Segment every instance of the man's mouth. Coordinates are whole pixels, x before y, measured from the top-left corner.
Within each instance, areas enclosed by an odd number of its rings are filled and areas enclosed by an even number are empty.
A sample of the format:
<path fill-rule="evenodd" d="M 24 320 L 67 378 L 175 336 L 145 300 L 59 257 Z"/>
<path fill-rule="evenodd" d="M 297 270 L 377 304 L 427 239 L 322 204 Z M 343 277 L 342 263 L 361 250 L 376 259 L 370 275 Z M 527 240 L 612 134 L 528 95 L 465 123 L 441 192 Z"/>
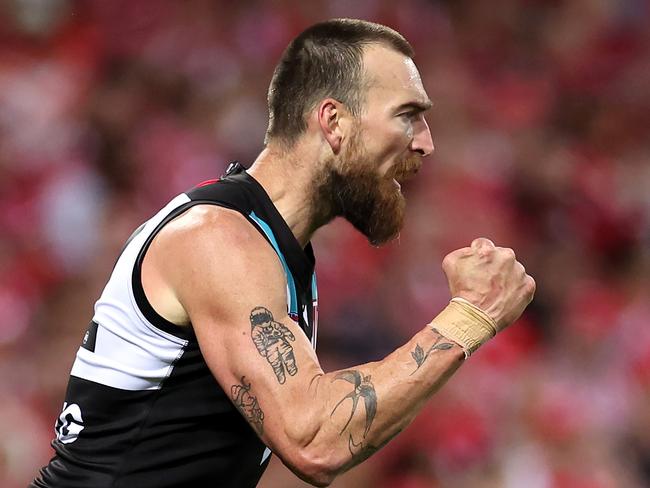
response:
<path fill-rule="evenodd" d="M 396 172 L 393 176 L 393 180 L 397 185 L 401 186 L 401 182 L 402 183 L 411 179 L 415 177 L 419 170 L 419 166 L 415 166 L 417 167 L 404 168 L 401 170 Z"/>
<path fill-rule="evenodd" d="M 406 181 L 412 179 L 418 172 L 422 164 L 420 160 L 414 157 L 405 159 L 399 166 L 394 167 L 393 172 L 387 177 L 391 178 L 396 189 L 401 192 L 402 184 Z"/>
<path fill-rule="evenodd" d="M 406 160 L 403 164 L 397 167 L 393 175 L 394 180 L 399 184 L 412 178 L 417 174 L 421 166 L 421 162 L 414 158 L 412 159 Z"/>

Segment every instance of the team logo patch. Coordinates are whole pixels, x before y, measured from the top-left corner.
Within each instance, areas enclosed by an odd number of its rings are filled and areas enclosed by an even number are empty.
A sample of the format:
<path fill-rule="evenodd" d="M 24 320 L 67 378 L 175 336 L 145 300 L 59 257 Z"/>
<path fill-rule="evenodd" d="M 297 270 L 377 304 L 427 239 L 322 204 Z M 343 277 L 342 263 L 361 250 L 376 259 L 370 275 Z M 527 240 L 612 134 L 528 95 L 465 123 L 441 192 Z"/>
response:
<path fill-rule="evenodd" d="M 68 405 L 67 402 L 64 402 L 63 409 L 56 422 L 55 429 L 57 438 L 61 443 L 66 444 L 71 443 L 78 439 L 79 434 L 84 428 L 80 406 L 76 404 L 72 404 Z"/>

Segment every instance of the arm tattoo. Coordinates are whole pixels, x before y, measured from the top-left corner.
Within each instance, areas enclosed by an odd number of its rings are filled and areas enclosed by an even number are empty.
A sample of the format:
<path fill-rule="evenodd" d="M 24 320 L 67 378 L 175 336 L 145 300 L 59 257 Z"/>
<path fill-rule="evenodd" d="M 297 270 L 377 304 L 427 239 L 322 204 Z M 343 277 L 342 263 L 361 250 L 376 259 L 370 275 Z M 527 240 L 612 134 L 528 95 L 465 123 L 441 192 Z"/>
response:
<path fill-rule="evenodd" d="M 393 438 L 403 430 L 401 428 L 400 430 L 384 441 L 378 446 L 376 446 L 369 444 L 365 444 L 361 440 L 359 443 L 355 443 L 351 434 L 349 437 L 348 445 L 350 453 L 354 456 L 357 456 L 357 459 L 355 460 L 355 464 L 358 464 L 364 461 L 375 453 L 379 450 Z"/>
<path fill-rule="evenodd" d="M 263 432 L 263 426 L 264 414 L 259 405 L 256 397 L 250 394 L 251 383 L 246 384 L 244 375 L 241 379 L 241 384 L 236 384 L 231 387 L 231 395 L 233 403 L 240 412 L 249 423 L 255 429 L 259 436 L 262 436 Z"/>
<path fill-rule="evenodd" d="M 370 429 L 377 411 L 377 396 L 370 375 L 365 376 L 360 372 L 356 370 L 348 370 L 337 373 L 333 381 L 342 380 L 349 382 L 354 386 L 353 390 L 342 398 L 331 412 L 330 419 L 337 409 L 349 398 L 352 402 L 350 416 L 340 432 L 340 436 L 348 427 L 357 409 L 360 397 L 364 399 L 365 415 L 365 428 L 362 435 L 362 439 L 357 443 L 350 432 L 348 444 L 350 452 L 354 455 L 364 450 L 364 454 L 370 455 L 376 449 L 371 446 L 364 445 L 363 441 L 366 437 Z"/>
<path fill-rule="evenodd" d="M 353 439 L 352 434 L 349 435 L 348 447 L 350 452 L 353 456 L 357 455 L 360 459 L 358 461 L 359 463 L 363 461 L 375 453 L 378 449 L 378 448 L 369 444 L 364 444 L 362 440 L 358 443 L 355 443 Z"/>
<path fill-rule="evenodd" d="M 416 369 L 411 373 L 411 375 L 415 373 L 424 363 L 431 353 L 435 350 L 447 350 L 453 347 L 453 344 L 448 342 L 440 342 L 445 338 L 438 331 L 438 330 L 432 327 L 432 331 L 438 335 L 436 341 L 429 349 L 425 354 L 422 347 L 417 343 L 415 350 L 411 352 L 411 354 L 417 365 Z"/>
<path fill-rule="evenodd" d="M 286 376 L 285 372 L 292 376 L 296 374 L 298 370 L 293 350 L 290 341 L 295 341 L 295 337 L 291 331 L 283 324 L 274 320 L 272 312 L 262 306 L 253 308 L 250 315 L 251 331 L 251 337 L 260 355 L 266 357 L 274 372 L 279 383 L 284 384 L 286 380 Z"/>

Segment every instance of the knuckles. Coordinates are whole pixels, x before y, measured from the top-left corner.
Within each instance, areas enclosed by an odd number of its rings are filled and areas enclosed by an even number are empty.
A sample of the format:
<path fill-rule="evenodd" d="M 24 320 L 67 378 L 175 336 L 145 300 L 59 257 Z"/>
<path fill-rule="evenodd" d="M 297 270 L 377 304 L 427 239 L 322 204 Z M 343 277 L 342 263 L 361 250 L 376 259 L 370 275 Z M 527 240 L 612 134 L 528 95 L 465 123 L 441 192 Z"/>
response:
<path fill-rule="evenodd" d="M 468 265 L 471 269 L 473 261 L 477 266 L 481 261 L 483 266 L 487 265 L 488 269 L 492 268 L 494 273 L 509 276 L 512 284 L 519 283 L 519 287 L 523 285 L 523 292 L 532 299 L 536 289 L 536 285 L 535 281 L 531 276 L 527 274 L 525 268 L 522 263 L 517 260 L 515 252 L 512 248 L 504 247 L 495 247 L 493 243 L 489 239 L 483 238 L 478 238 L 471 242 L 471 247 L 461 248 L 451 252 L 444 257 L 442 263 L 442 269 L 448 276 L 462 274 L 461 269 Z M 469 258 L 465 266 L 461 266 L 461 262 L 465 262 L 468 257 Z"/>
<path fill-rule="evenodd" d="M 442 263 L 442 267 L 445 272 L 449 271 L 453 267 L 455 260 L 455 258 L 450 254 L 449 254 L 443 259 Z"/>
<path fill-rule="evenodd" d="M 461 248 L 450 253 L 445 256 L 442 262 L 442 267 L 445 272 L 453 270 L 456 266 L 461 256 L 467 254 L 468 248 Z"/>
<path fill-rule="evenodd" d="M 536 283 L 533 277 L 529 275 L 526 275 L 525 287 L 525 291 L 532 301 L 532 299 L 536 291 Z"/>
<path fill-rule="evenodd" d="M 489 239 L 481 237 L 474 239 L 470 245 L 471 249 L 476 250 L 481 248 L 490 249 L 488 248 L 494 249 L 495 247 L 494 243 Z"/>
<path fill-rule="evenodd" d="M 518 261 L 514 249 L 506 247 L 496 247 L 489 239 L 479 238 L 472 241 L 471 246 L 455 250 L 444 257 L 442 263 L 442 268 L 447 276 L 452 294 L 459 290 L 463 290 L 468 293 L 475 291 L 480 295 L 487 295 L 492 294 L 492 300 L 503 309 L 503 316 L 499 320 L 507 326 L 515 320 L 532 300 L 536 291 L 536 283 L 532 276 L 528 275 L 522 263 Z M 512 315 L 511 319 L 507 318 Z"/>
<path fill-rule="evenodd" d="M 513 249 L 511 248 L 501 248 L 503 249 L 503 253 L 508 260 L 516 261 L 516 255 Z"/>
<path fill-rule="evenodd" d="M 501 248 L 496 248 L 495 252 L 496 252 L 499 259 L 508 264 L 517 262 L 516 257 L 514 250 L 510 248 L 503 248 L 499 247 Z"/>

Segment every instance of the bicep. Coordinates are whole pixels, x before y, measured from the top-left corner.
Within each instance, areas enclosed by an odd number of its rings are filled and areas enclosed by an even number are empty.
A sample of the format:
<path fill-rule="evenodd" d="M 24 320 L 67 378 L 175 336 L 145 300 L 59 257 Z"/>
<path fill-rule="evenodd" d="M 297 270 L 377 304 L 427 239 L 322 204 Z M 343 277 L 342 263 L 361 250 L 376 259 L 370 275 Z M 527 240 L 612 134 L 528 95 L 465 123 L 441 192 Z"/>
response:
<path fill-rule="evenodd" d="M 218 233 L 210 238 L 202 237 L 184 257 L 189 263 L 176 278 L 177 294 L 192 323 L 203 355 L 212 373 L 237 408 L 268 445 L 277 451 L 296 440 L 288 438 L 300 422 L 296 413 L 306 411 L 305 406 L 310 403 L 310 381 L 322 372 L 309 340 L 301 329 L 287 314 L 286 279 L 277 255 L 254 229 L 243 228 L 236 222 L 235 231 L 227 236 L 229 225 L 220 225 Z M 309 425 L 299 428 L 309 436 Z"/>
<path fill-rule="evenodd" d="M 291 428 L 290 423 L 296 421 L 296 412 L 305 410 L 304 405 L 309 402 L 309 382 L 317 375 L 322 374 L 310 343 L 303 332 L 294 324 L 285 312 L 274 312 L 264 305 L 264 301 L 258 301 L 241 310 L 241 319 L 228 322 L 222 322 L 205 318 L 194 325 L 203 355 L 214 376 L 246 419 L 269 445 L 279 447 L 290 440 L 283 438 Z M 237 394 L 243 390 L 247 391 L 245 397 Z M 272 326 L 282 322 L 283 327 Z"/>

